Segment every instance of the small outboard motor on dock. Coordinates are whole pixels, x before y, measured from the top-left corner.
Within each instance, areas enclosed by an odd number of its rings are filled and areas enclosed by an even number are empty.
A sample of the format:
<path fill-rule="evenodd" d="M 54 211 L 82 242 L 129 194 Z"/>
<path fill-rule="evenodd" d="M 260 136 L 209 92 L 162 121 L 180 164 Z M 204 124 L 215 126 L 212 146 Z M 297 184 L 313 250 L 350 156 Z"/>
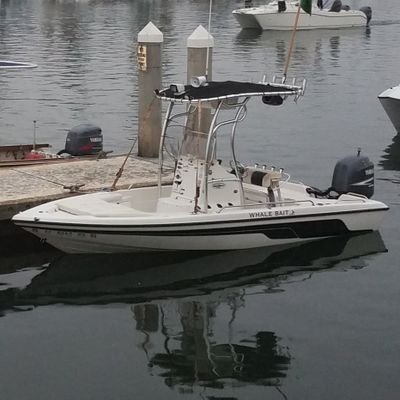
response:
<path fill-rule="evenodd" d="M 90 124 L 82 124 L 73 128 L 68 132 L 66 140 L 65 148 L 57 153 L 60 154 L 67 153 L 73 156 L 95 155 L 103 150 L 103 140 L 102 131 L 100 127 Z"/>
<path fill-rule="evenodd" d="M 351 192 L 363 195 L 368 198 L 372 197 L 374 190 L 374 165 L 367 156 L 361 156 L 359 151 L 357 155 L 346 157 L 336 163 L 333 175 L 331 190 L 339 194 L 343 194 Z"/>

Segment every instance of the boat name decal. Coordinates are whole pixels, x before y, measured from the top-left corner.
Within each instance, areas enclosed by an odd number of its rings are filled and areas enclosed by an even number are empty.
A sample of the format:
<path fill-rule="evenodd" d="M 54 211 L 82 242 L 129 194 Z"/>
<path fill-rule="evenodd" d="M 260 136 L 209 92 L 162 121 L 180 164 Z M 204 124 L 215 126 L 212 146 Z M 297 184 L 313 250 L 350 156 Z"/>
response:
<path fill-rule="evenodd" d="M 288 216 L 292 216 L 296 213 L 295 212 L 294 210 L 275 210 L 271 211 L 264 211 L 250 212 L 249 215 L 250 218 L 260 218 L 271 217 Z"/>

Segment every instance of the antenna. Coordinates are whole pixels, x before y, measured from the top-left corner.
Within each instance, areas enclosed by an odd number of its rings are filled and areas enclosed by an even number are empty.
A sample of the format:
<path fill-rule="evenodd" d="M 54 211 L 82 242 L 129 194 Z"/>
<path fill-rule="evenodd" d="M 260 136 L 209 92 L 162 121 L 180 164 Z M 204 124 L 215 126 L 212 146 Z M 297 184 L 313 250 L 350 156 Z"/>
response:
<path fill-rule="evenodd" d="M 33 122 L 34 127 L 33 132 L 33 150 L 36 150 L 36 134 L 37 126 L 37 122 L 35 119 Z"/>

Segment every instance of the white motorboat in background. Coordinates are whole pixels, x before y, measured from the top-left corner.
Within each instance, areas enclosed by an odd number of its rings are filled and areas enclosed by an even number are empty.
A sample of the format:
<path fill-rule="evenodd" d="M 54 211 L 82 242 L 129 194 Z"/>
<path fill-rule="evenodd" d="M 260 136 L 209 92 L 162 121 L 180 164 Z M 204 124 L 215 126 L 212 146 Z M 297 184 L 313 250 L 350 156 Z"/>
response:
<path fill-rule="evenodd" d="M 299 1 L 283 2 L 273 1 L 267 4 L 254 7 L 248 7 L 235 9 L 232 13 L 243 29 L 280 30 L 293 30 L 295 19 L 299 6 Z M 338 12 L 334 12 L 327 9 L 321 9 L 314 4 L 310 15 L 301 10 L 297 26 L 297 30 L 323 29 L 331 29 L 355 27 L 364 27 L 368 25 L 372 15 L 372 11 L 370 7 L 363 7 L 359 10 L 353 10 L 346 7 Z M 284 7 L 280 6 L 279 3 L 285 3 Z"/>
<path fill-rule="evenodd" d="M 379 100 L 397 132 L 400 132 L 400 85 L 393 87 L 388 89 L 382 92 L 378 97 Z"/>
<path fill-rule="evenodd" d="M 244 166 L 236 159 L 235 138 L 238 125 L 246 117 L 248 104 L 251 99 L 258 98 L 268 106 L 279 106 L 289 97 L 297 99 L 304 94 L 305 81 L 288 83 L 283 79 L 255 83 L 231 81 L 219 82 L 208 82 L 202 77 L 193 81 L 193 85 L 174 84 L 156 93 L 158 98 L 168 103 L 160 141 L 158 186 L 87 194 L 50 202 L 22 212 L 12 217 L 15 223 L 52 245 L 68 253 L 119 253 L 140 251 L 183 250 L 221 250 L 244 249 L 287 244 L 377 230 L 388 208 L 384 203 L 370 199 L 374 190 L 374 168 L 370 160 L 360 154 L 344 158 L 337 163 L 330 188 L 323 191 L 301 183 L 291 182 L 282 169 L 258 165 Z M 172 185 L 164 186 L 162 182 L 166 152 L 166 141 L 178 134 L 183 137 L 176 158 Z M 223 127 L 231 129 L 230 142 L 230 168 L 224 166 L 217 153 L 223 143 Z"/>

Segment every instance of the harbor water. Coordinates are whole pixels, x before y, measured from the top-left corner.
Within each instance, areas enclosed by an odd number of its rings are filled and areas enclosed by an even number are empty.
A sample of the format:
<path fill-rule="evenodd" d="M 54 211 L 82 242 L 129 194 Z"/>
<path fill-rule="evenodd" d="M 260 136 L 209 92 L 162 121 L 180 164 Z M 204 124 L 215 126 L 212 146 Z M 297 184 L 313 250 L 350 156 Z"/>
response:
<path fill-rule="evenodd" d="M 335 162 L 360 150 L 375 163 L 375 198 L 384 202 L 391 208 L 379 232 L 349 238 L 329 239 L 287 248 L 274 248 L 206 254 L 65 255 L 6 225 L 0 232 L 0 398 L 5 400 L 130 399 L 336 399 L 397 400 L 400 392 L 400 264 L 400 139 L 376 97 L 387 88 L 400 84 L 400 7 L 395 0 L 348 0 L 353 9 L 370 4 L 374 14 L 369 28 L 298 32 L 287 76 L 308 79 L 305 97 L 274 108 L 253 100 L 237 135 L 238 157 L 243 163 L 256 162 L 283 168 L 293 178 L 323 189 L 329 187 Z M 37 69 L 0 71 L 0 145 L 33 142 L 34 120 L 36 141 L 52 144 L 56 152 L 64 147 L 67 130 L 82 123 L 94 123 L 103 129 L 105 150 L 128 151 L 137 131 L 138 88 L 136 59 L 137 33 L 151 20 L 163 33 L 163 83 L 183 83 L 186 72 L 186 39 L 201 24 L 214 35 L 213 78 L 258 81 L 264 76 L 282 75 L 288 52 L 291 32 L 241 31 L 230 12 L 243 1 L 214 0 L 210 28 L 208 0 L 0 0 L 0 59 L 38 63 Z"/>

